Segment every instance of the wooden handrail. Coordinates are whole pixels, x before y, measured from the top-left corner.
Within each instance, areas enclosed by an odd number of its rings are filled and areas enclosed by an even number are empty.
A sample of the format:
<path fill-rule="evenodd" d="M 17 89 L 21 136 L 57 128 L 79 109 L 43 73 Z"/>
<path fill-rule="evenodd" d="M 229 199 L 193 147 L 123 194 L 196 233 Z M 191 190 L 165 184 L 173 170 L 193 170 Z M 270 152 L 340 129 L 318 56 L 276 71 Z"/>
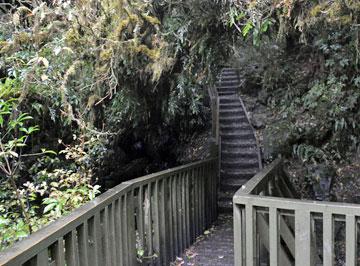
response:
<path fill-rule="evenodd" d="M 15 244 L 12 248 L 0 253 L 0 265 L 17 266 L 29 263 L 33 265 L 80 265 L 115 265 L 136 265 L 140 259 L 160 265 L 167 265 L 183 252 L 217 217 L 217 201 L 216 194 L 218 183 L 218 159 L 209 159 L 152 174 L 126 182 L 110 190 L 66 216 L 61 218 L 36 232 L 26 239 Z"/>
<path fill-rule="evenodd" d="M 326 265 L 333 265 L 335 256 L 334 223 L 340 221 L 345 222 L 346 242 L 345 246 L 346 252 L 346 265 L 355 265 L 358 260 L 356 237 L 359 233 L 360 204 L 314 201 L 295 199 L 297 193 L 293 187 L 282 169 L 282 161 L 278 159 L 254 177 L 241 189 L 233 197 L 234 208 L 235 266 L 253 265 L 264 261 L 271 266 L 285 265 L 306 266 L 321 264 Z M 322 239 L 317 239 L 320 237 L 314 226 L 315 220 L 322 223 Z M 323 256 L 319 256 L 317 245 L 322 240 Z M 266 246 L 267 252 L 261 253 L 261 246 Z"/>

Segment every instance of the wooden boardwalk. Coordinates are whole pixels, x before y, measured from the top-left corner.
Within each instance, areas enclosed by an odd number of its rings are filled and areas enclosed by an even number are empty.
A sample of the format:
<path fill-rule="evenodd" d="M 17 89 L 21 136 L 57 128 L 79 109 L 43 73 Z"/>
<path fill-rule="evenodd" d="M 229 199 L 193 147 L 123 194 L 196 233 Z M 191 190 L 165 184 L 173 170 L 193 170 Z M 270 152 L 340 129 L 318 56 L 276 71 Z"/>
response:
<path fill-rule="evenodd" d="M 176 262 L 172 265 L 200 266 L 234 266 L 234 246 L 233 242 L 234 238 L 233 233 L 233 217 L 230 215 L 220 215 L 219 218 L 209 230 L 205 231 L 205 234 L 199 237 L 195 243 L 188 249 L 184 252 L 183 256 L 178 258 Z"/>

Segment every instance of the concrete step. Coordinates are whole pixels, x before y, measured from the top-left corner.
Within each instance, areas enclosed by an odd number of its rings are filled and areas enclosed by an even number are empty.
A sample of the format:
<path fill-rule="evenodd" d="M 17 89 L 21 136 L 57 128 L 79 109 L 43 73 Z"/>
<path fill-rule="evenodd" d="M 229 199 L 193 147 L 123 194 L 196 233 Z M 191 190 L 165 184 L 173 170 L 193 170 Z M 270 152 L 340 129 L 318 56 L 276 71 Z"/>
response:
<path fill-rule="evenodd" d="M 243 117 L 247 118 L 245 113 L 244 111 L 240 109 L 241 110 L 235 111 L 223 111 L 219 112 L 220 116 L 220 118 L 232 117 L 239 116 L 239 117 Z"/>
<path fill-rule="evenodd" d="M 245 114 L 244 110 L 239 106 L 237 106 L 230 108 L 226 109 L 222 109 L 220 105 L 220 109 L 219 112 L 220 114 L 235 113 L 240 113 Z"/>
<path fill-rule="evenodd" d="M 226 74 L 233 73 L 231 74 L 237 75 L 238 73 L 237 74 L 237 69 L 233 68 L 223 68 L 221 72 L 221 75 Z"/>
<path fill-rule="evenodd" d="M 255 139 L 255 137 L 252 131 L 251 130 L 247 130 L 245 131 L 234 132 L 228 133 L 220 133 L 221 139 L 225 141 L 228 140 L 233 139 L 238 140 L 236 139 L 248 140 Z"/>
<path fill-rule="evenodd" d="M 239 99 L 237 95 L 231 95 L 233 96 L 224 97 L 220 97 L 220 106 L 224 104 L 229 104 L 240 103 Z"/>
<path fill-rule="evenodd" d="M 235 159 L 254 159 L 258 160 L 258 153 L 256 147 L 252 148 L 254 149 L 249 149 L 247 150 L 239 148 L 233 148 L 223 149 L 221 152 L 221 158 L 222 160 Z"/>
<path fill-rule="evenodd" d="M 228 116 L 224 116 L 226 117 L 220 116 L 219 120 L 220 124 L 220 126 L 228 124 L 237 123 L 248 122 L 247 117 L 244 115 L 238 115 L 232 116 L 234 115 L 230 115 Z"/>
<path fill-rule="evenodd" d="M 222 85 L 220 86 L 216 86 L 216 87 L 218 91 L 219 92 L 224 90 L 228 91 L 226 90 L 232 90 L 237 91 L 239 87 L 239 85 Z"/>
<path fill-rule="evenodd" d="M 218 94 L 220 97 L 232 95 L 236 95 L 236 91 L 230 90 L 228 91 L 218 91 Z"/>
<path fill-rule="evenodd" d="M 235 188 L 230 191 L 228 190 L 221 191 L 221 189 L 218 194 L 218 200 L 221 201 L 229 201 L 231 202 L 233 198 L 234 195 L 238 189 L 234 190 Z"/>
<path fill-rule="evenodd" d="M 225 80 L 220 80 L 216 82 L 216 86 L 218 89 L 221 88 L 235 87 L 238 88 L 241 84 L 240 80 L 238 79 L 227 79 Z"/>
<path fill-rule="evenodd" d="M 227 187 L 231 188 L 236 187 L 241 188 L 241 186 L 245 185 L 247 181 L 249 181 L 248 179 L 232 178 L 228 178 L 221 180 L 220 185 L 222 187 Z"/>
<path fill-rule="evenodd" d="M 237 108 L 242 108 L 242 106 L 239 100 L 237 99 L 236 101 L 228 103 L 220 103 L 220 108 L 218 109 L 223 110 Z"/>
<path fill-rule="evenodd" d="M 247 169 L 236 170 L 232 169 L 221 169 L 220 171 L 220 175 L 221 179 L 243 179 L 248 180 L 252 178 L 259 170 L 258 168 L 251 168 Z"/>
<path fill-rule="evenodd" d="M 221 142 L 221 148 L 225 150 L 230 149 L 238 148 L 239 149 L 243 149 L 256 148 L 257 146 L 256 140 L 254 139 L 245 139 L 239 140 L 235 139 L 222 139 Z"/>
<path fill-rule="evenodd" d="M 230 127 L 229 125 L 227 128 L 227 125 L 222 125 L 220 128 L 220 134 L 228 135 L 235 134 L 241 132 L 249 132 L 247 131 L 253 132 L 251 127 L 250 125 L 243 122 L 241 123 L 238 124 L 240 125 Z"/>
<path fill-rule="evenodd" d="M 247 122 L 241 122 L 239 123 L 222 124 L 220 126 L 221 131 L 222 130 L 229 130 L 242 129 L 246 128 L 246 129 L 250 127 L 251 128 L 250 124 Z"/>
<path fill-rule="evenodd" d="M 233 213 L 233 208 L 232 201 L 224 200 L 218 200 L 218 209 L 219 213 L 224 213 L 228 214 Z"/>
<path fill-rule="evenodd" d="M 217 80 L 221 82 L 222 81 L 232 80 L 236 80 L 240 81 L 240 79 L 238 75 L 236 74 L 228 75 L 224 75 L 220 74 L 217 78 Z"/>
<path fill-rule="evenodd" d="M 221 169 L 228 169 L 241 170 L 245 168 L 255 168 L 259 167 L 259 163 L 257 159 L 251 159 L 251 160 L 246 158 L 244 159 L 237 158 L 236 160 L 229 160 L 223 159 L 221 163 Z"/>

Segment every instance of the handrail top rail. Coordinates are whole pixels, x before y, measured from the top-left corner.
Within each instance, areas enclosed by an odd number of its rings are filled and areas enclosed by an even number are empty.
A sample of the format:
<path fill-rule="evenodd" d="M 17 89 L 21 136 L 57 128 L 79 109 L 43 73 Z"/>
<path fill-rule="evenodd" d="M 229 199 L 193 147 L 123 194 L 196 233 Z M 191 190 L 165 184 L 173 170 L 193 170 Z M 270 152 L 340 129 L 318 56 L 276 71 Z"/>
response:
<path fill-rule="evenodd" d="M 278 158 L 264 169 L 257 174 L 251 179 L 241 188 L 236 192 L 233 198 L 233 204 L 246 204 L 248 203 L 254 206 L 269 207 L 273 207 L 286 210 L 307 210 L 311 212 L 325 212 L 329 211 L 335 214 L 345 215 L 348 214 L 355 214 L 360 216 L 360 204 L 338 202 L 322 201 L 299 199 L 284 197 L 264 196 L 253 193 L 255 189 L 262 185 L 262 183 L 267 182 L 267 176 L 271 175 L 275 171 L 282 165 L 282 159 Z"/>
<path fill-rule="evenodd" d="M 321 213 L 330 212 L 334 214 L 343 215 L 353 215 L 360 216 L 360 204 L 339 202 L 321 201 L 298 199 L 286 198 L 278 197 L 244 194 L 233 198 L 233 204 L 244 204 L 248 203 L 255 207 L 257 206 L 261 207 L 270 208 L 274 207 L 274 208 L 286 210 L 302 210 L 312 212 L 317 212 Z"/>
<path fill-rule="evenodd" d="M 21 260 L 30 259 L 36 254 L 36 251 L 43 249 L 55 243 L 57 239 L 71 232 L 75 228 L 81 225 L 83 221 L 88 219 L 96 213 L 100 209 L 104 208 L 119 197 L 122 193 L 126 193 L 136 186 L 140 186 L 145 182 L 149 183 L 154 182 L 157 178 L 166 176 L 170 174 L 175 174 L 184 170 L 189 170 L 198 166 L 217 160 L 217 158 L 211 158 L 203 160 L 172 168 L 155 173 L 147 175 L 122 183 L 100 195 L 93 200 L 76 209 L 69 214 L 58 219 L 41 228 L 26 238 L 16 243 L 4 251 L 0 252 L 0 265 L 11 263 L 11 265 L 17 265 L 18 258 L 21 254 Z"/>
<path fill-rule="evenodd" d="M 252 178 L 236 192 L 234 196 L 234 200 L 245 195 L 250 195 L 261 183 L 266 181 L 266 177 L 281 166 L 282 162 L 282 158 L 278 158 L 273 162 L 258 173 Z"/>

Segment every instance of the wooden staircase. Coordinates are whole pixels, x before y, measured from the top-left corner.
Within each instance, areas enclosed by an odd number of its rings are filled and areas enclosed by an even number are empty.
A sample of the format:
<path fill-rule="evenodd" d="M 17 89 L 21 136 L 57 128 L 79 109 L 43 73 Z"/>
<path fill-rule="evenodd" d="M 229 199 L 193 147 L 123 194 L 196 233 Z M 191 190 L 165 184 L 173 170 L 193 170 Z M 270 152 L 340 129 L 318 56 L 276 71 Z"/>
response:
<path fill-rule="evenodd" d="M 250 123 L 248 115 L 244 105 L 237 93 L 241 83 L 239 76 L 234 68 L 224 68 L 219 76 L 216 86 L 219 99 L 220 148 L 220 189 L 218 199 L 219 210 L 223 212 L 232 212 L 232 198 L 235 192 L 259 171 L 262 167 L 261 159 L 254 130 Z"/>

